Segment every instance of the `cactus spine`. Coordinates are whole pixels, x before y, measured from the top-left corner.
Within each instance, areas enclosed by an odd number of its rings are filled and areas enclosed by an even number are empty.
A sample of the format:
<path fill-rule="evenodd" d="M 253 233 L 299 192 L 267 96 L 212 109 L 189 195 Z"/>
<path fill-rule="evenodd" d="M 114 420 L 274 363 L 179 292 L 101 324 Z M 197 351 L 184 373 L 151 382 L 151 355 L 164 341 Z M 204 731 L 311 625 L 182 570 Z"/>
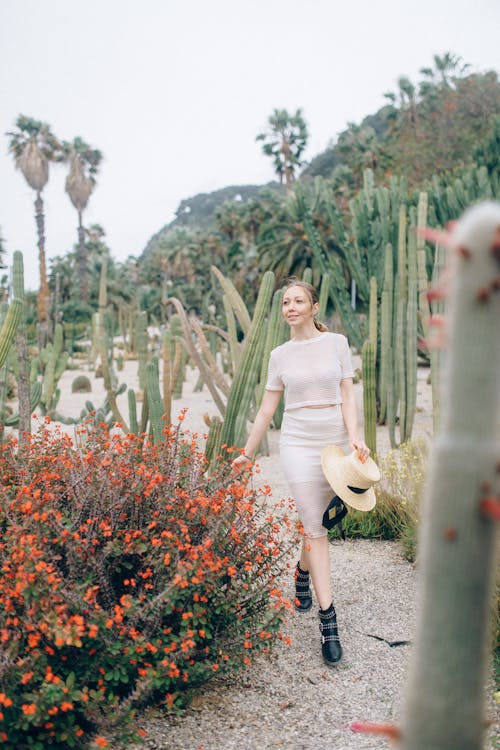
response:
<path fill-rule="evenodd" d="M 452 243 L 457 253 L 460 248 L 465 253 L 457 258 L 449 302 L 447 359 L 443 391 L 442 424 L 432 452 L 422 524 L 420 560 L 422 593 L 402 733 L 404 750 L 477 750 L 481 749 L 484 724 L 483 703 L 488 636 L 488 612 L 495 576 L 495 534 L 493 509 L 500 505 L 498 477 L 500 400 L 499 378 L 500 364 L 500 338 L 498 334 L 500 315 L 500 295 L 497 283 L 500 271 L 500 204 L 489 203 L 470 209 L 454 229 Z"/>

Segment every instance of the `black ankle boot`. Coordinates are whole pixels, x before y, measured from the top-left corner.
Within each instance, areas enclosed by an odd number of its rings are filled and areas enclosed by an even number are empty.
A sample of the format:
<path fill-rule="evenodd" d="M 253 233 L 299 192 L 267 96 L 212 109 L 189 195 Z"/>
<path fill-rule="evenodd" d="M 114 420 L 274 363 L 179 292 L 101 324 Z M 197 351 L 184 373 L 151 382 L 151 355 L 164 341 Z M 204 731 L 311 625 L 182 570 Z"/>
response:
<path fill-rule="evenodd" d="M 310 581 L 309 572 L 301 570 L 299 563 L 297 563 L 295 574 L 295 607 L 297 611 L 304 612 L 308 611 L 312 605 L 312 595 L 310 587 Z"/>
<path fill-rule="evenodd" d="M 319 610 L 321 641 L 322 655 L 324 660 L 327 665 L 332 666 L 336 664 L 340 659 L 342 655 L 342 649 L 339 638 L 337 624 L 335 608 L 333 602 L 327 610 Z"/>

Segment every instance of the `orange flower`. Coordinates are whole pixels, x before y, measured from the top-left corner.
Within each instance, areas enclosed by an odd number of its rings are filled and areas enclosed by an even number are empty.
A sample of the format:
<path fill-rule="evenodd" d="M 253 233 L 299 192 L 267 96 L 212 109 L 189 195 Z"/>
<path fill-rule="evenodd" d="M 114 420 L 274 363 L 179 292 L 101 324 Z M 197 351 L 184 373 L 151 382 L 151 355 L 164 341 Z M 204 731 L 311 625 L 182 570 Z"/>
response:
<path fill-rule="evenodd" d="M 8 707 L 13 705 L 13 703 L 12 699 L 8 698 L 5 693 L 0 693 L 0 704 L 4 706 L 4 707 Z"/>
<path fill-rule="evenodd" d="M 108 747 L 109 743 L 108 742 L 104 737 L 100 736 L 96 737 L 94 741 L 97 746 L 97 747 L 102 748 Z"/>
<path fill-rule="evenodd" d="M 32 678 L 34 673 L 32 672 L 26 672 L 28 673 L 24 673 L 21 678 L 21 684 L 23 684 L 23 685 L 30 681 Z"/>
<path fill-rule="evenodd" d="M 22 712 L 26 715 L 34 715 L 36 712 L 36 705 L 34 704 L 24 704 L 20 707 L 22 708 Z"/>
<path fill-rule="evenodd" d="M 73 703 L 65 701 L 64 700 L 61 704 L 60 709 L 61 707 L 61 711 L 65 712 L 73 709 L 74 707 Z"/>

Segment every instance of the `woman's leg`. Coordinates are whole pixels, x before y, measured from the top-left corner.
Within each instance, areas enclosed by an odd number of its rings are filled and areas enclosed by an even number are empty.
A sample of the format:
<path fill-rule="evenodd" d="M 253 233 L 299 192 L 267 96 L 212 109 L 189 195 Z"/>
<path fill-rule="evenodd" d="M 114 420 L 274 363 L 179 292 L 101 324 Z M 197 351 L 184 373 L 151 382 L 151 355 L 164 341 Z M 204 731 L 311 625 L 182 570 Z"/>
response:
<path fill-rule="evenodd" d="M 321 609 L 327 609 L 332 602 L 332 591 L 330 577 L 329 543 L 327 535 L 319 537 L 305 537 L 302 544 L 302 550 L 300 560 L 300 565 L 303 570 L 309 570 L 318 602 Z"/>
<path fill-rule="evenodd" d="M 303 538 L 300 559 L 300 569 L 310 572 L 314 588 L 319 605 L 323 609 L 327 608 L 332 602 L 332 595 L 330 577 L 329 544 L 326 530 L 322 525 L 322 517 L 332 491 L 325 489 L 324 483 L 307 482 L 291 483 L 291 489 L 299 515 L 303 525 L 305 534 Z"/>

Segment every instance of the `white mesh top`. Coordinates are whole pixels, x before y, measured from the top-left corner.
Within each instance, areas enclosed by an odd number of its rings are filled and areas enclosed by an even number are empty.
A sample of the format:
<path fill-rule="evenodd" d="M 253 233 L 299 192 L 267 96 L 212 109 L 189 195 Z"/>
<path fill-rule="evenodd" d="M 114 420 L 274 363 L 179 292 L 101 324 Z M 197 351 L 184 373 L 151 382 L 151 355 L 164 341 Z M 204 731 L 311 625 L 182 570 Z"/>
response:
<path fill-rule="evenodd" d="M 354 376 L 347 338 L 339 333 L 323 332 L 319 335 L 307 340 L 291 340 L 272 350 L 269 363 L 266 390 L 280 391 L 284 390 L 285 408 L 288 410 L 305 406 L 342 404 L 340 385 L 341 379 L 350 378 Z"/>

